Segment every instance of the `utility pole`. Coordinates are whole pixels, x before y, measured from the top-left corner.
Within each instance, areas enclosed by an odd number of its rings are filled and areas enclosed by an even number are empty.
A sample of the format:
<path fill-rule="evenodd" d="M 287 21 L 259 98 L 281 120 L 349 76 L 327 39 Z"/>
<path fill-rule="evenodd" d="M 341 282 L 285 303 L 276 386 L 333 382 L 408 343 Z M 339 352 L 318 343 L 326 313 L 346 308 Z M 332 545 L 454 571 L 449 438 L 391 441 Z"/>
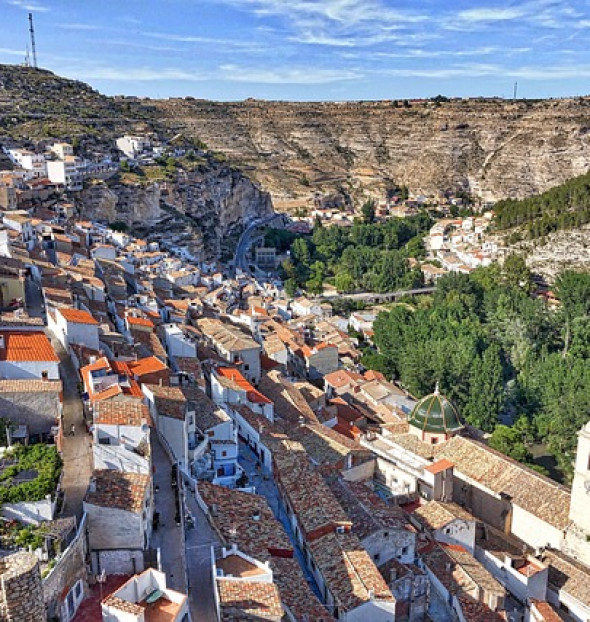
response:
<path fill-rule="evenodd" d="M 518 84 L 516 81 L 514 84 L 514 90 L 513 99 L 516 100 L 517 96 L 517 92 Z"/>
<path fill-rule="evenodd" d="M 35 38 L 34 34 L 33 15 L 32 13 L 29 13 L 29 30 L 30 34 L 31 44 L 33 63 L 33 68 L 38 68 L 36 52 Z"/>

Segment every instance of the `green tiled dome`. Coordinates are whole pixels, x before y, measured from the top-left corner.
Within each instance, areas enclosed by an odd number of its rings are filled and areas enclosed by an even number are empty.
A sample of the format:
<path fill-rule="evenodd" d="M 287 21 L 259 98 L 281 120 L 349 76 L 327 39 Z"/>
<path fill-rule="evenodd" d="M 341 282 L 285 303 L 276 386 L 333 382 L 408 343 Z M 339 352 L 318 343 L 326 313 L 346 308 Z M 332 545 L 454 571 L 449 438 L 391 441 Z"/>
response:
<path fill-rule="evenodd" d="M 408 420 L 409 424 L 425 432 L 436 434 L 451 434 L 456 432 L 463 428 L 463 424 L 455 407 L 446 397 L 439 394 L 438 385 L 434 393 L 424 397 L 418 401 L 411 413 Z"/>

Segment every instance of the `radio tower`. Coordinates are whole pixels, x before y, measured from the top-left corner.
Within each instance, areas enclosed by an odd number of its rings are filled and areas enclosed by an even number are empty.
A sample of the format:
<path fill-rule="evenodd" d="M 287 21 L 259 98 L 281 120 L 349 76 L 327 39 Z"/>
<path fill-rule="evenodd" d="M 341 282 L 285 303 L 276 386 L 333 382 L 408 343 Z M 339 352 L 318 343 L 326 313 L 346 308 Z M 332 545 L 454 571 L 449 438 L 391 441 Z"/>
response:
<path fill-rule="evenodd" d="M 32 13 L 29 13 L 29 29 L 31 42 L 31 46 L 33 63 L 32 67 L 36 68 L 38 67 L 37 62 L 36 49 L 34 33 L 33 18 Z"/>

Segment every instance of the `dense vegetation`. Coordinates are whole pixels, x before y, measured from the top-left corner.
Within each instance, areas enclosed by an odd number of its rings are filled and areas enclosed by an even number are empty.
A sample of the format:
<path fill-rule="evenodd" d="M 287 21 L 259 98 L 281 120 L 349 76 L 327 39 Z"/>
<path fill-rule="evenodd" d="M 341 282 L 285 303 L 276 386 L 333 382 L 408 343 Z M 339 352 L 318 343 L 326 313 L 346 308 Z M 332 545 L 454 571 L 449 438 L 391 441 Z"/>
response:
<path fill-rule="evenodd" d="M 54 493 L 61 472 L 62 462 L 54 445 L 37 444 L 29 446 L 18 445 L 10 449 L 4 456 L 4 460 L 14 461 L 14 464 L 3 469 L 0 474 L 0 503 L 34 502 L 44 499 L 46 495 Z M 33 480 L 15 484 L 14 479 L 23 471 L 34 471 L 38 474 Z"/>
<path fill-rule="evenodd" d="M 512 227 L 523 226 L 528 237 L 532 239 L 539 238 L 555 231 L 577 227 L 590 222 L 590 173 L 583 175 L 570 180 L 559 186 L 553 188 L 542 194 L 529 197 L 521 200 L 509 199 L 498 202 L 494 207 L 496 214 L 496 224 L 501 229 L 507 229 Z"/>
<path fill-rule="evenodd" d="M 375 340 L 380 352 L 364 358 L 367 363 L 396 378 L 417 397 L 431 392 L 438 379 L 442 391 L 454 401 L 465 419 L 476 427 L 492 433 L 491 445 L 522 462 L 530 462 L 532 458 L 528 446 L 533 441 L 544 441 L 566 477 L 571 475 L 571 463 L 576 443 L 576 433 L 590 418 L 590 274 L 566 272 L 559 275 L 556 290 L 562 304 L 556 312 L 548 309 L 544 301 L 530 296 L 530 278 L 521 258 L 511 257 L 502 270 L 496 265 L 476 270 L 471 275 L 451 274 L 439 280 L 436 293 L 431 302 L 416 308 L 398 304 L 391 312 L 380 314 L 374 325 Z M 500 414 L 515 425 L 499 425 Z"/>
<path fill-rule="evenodd" d="M 422 284 L 422 274 L 419 268 L 411 269 L 408 261 L 409 257 L 421 257 L 424 253 L 422 239 L 432 223 L 428 215 L 422 214 L 406 219 L 391 219 L 384 223 L 372 223 L 370 211 L 366 209 L 365 222 L 358 222 L 350 227 L 323 227 L 320 222 L 316 223 L 311 236 L 297 236 L 272 230 L 267 233 L 265 243 L 276 247 L 280 250 L 290 249 L 290 258 L 282 263 L 282 268 L 286 281 L 285 286 L 288 293 L 293 294 L 298 287 L 303 287 L 311 294 L 322 293 L 324 280 L 333 278 L 334 285 L 340 292 L 347 293 L 357 290 L 383 292 L 415 287 Z"/>

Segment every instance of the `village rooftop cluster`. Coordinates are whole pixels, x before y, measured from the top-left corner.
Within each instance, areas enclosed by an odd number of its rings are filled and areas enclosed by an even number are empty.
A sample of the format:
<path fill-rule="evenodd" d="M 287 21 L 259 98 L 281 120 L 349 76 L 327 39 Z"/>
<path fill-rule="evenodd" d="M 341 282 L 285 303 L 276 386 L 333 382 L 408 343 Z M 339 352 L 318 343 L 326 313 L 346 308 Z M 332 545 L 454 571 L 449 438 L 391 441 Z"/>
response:
<path fill-rule="evenodd" d="M 64 462 L 53 491 L 39 498 L 32 485 L 0 508 L 3 518 L 18 529 L 2 531 L 0 619 L 23 622 L 43 619 L 167 622 L 216 620 L 325 621 L 483 620 L 586 621 L 590 618 L 590 423 L 580 431 L 574 482 L 571 490 L 492 450 L 438 389 L 419 401 L 378 372 L 361 367 L 358 343 L 349 328 L 371 340 L 374 312 L 335 315 L 331 304 L 304 297 L 289 300 L 278 281 L 257 279 L 217 262 L 188 261 L 152 242 L 77 216 L 74 195 L 70 205 L 32 194 L 30 205 L 17 204 L 3 205 L 0 235 L 0 415 L 7 432 L 0 470 L 15 467 L 13 444 L 54 446 Z M 464 266 L 484 265 L 495 250 L 482 238 L 486 217 L 438 222 L 428 242 L 450 271 L 454 256 Z M 46 471 L 40 467 L 9 471 L 21 486 L 38 480 Z M 71 147 L 63 144 L 55 162 L 65 170 Z M 25 543 L 16 542 L 15 531 L 37 529 Z"/>

